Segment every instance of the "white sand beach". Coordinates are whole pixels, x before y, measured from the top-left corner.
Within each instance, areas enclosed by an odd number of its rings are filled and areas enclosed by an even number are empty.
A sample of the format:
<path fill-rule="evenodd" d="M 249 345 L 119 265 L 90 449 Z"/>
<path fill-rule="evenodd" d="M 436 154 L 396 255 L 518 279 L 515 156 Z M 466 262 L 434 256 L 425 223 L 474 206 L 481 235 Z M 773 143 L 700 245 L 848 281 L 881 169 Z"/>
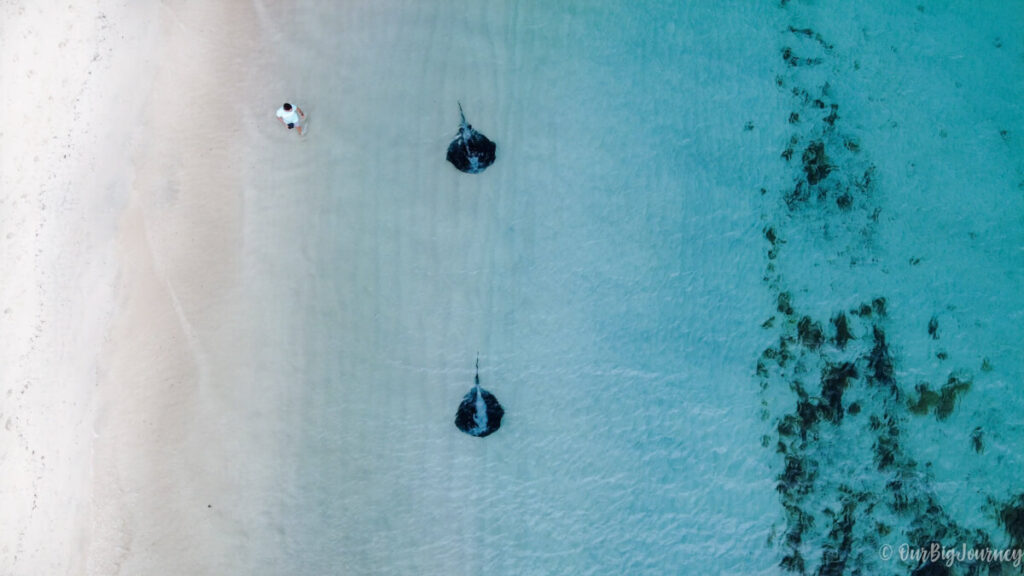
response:
<path fill-rule="evenodd" d="M 6 574 L 116 574 L 229 573 L 260 560 L 253 552 L 241 563 L 222 534 L 225 524 L 251 522 L 260 508 L 240 507 L 226 517 L 221 511 L 266 476 L 251 456 L 261 431 L 233 426 L 233 387 L 214 383 L 235 382 L 247 352 L 241 295 L 241 171 L 237 145 L 246 128 L 238 101 L 246 99 L 246 68 L 236 65 L 256 52 L 258 28 L 242 5 L 214 8 L 178 3 L 46 3 L 7 4 L 3 9 L 3 168 L 5 301 L 3 483 L 2 571 Z M 260 395 L 246 405 L 260 406 Z"/>
<path fill-rule="evenodd" d="M 1018 489 L 1022 361 L 1022 202 L 1021 12 L 1012 8 L 818 3 L 502 2 L 386 0 L 361 2 L 9 1 L 0 8 L 0 575 L 307 575 L 779 573 L 792 521 L 778 494 L 789 464 L 775 449 L 796 388 L 754 375 L 759 356 L 797 323 L 779 314 L 777 286 L 792 290 L 794 307 L 818 319 L 882 296 L 900 391 L 969 371 L 975 380 L 947 421 L 865 393 L 839 433 L 821 423 L 822 440 L 801 454 L 822 461 L 820 476 L 799 505 L 824 519 L 851 490 L 885 489 L 888 476 L 872 467 L 868 415 L 881 410 L 899 427 L 917 501 L 937 502 L 962 526 L 1010 543 L 994 506 L 1014 499 Z M 789 164 L 780 155 L 788 144 L 843 136 L 847 151 L 831 149 L 834 182 L 871 163 L 876 187 L 853 211 L 871 224 L 856 230 L 834 207 L 795 213 L 780 198 L 801 176 L 801 148 Z M 505 405 L 503 428 L 482 440 L 459 433 L 453 412 L 472 384 L 477 357 L 482 384 Z M 895 514 L 864 511 L 848 566 L 874 570 L 878 545 L 908 538 L 921 519 Z M 444 160 L 462 104 L 470 124 L 497 142 L 497 162 L 479 175 L 462 174 Z M 802 541 L 809 570 L 825 561 L 830 526 L 820 522 Z M 284 129 L 273 114 L 285 100 L 302 107 L 309 119 L 305 137 Z M 799 90 L 841 103 L 838 124 L 826 129 Z M 767 227 L 781 237 L 782 257 L 768 263 Z M 801 369 L 840 354 L 826 345 L 821 357 L 801 356 Z M 779 57 L 789 47 L 810 58 L 805 67 Z M 970 431 L 983 428 L 986 449 L 972 448 Z M 941 341 L 925 332 L 931 317 L 940 324 Z M 981 73 L 970 63 L 983 61 L 1004 73 Z"/>
<path fill-rule="evenodd" d="M 115 3 L 10 2 L 0 8 L 0 81 L 4 105 L 0 106 L 0 199 L 2 203 L 3 333 L 0 362 L 3 434 L 0 438 L 0 509 L 4 518 L 0 538 L 0 570 L 8 574 L 86 574 L 95 509 L 93 496 L 96 405 L 113 391 L 101 372 L 99 360 L 110 338 L 109 328 L 117 310 L 120 252 L 117 241 L 119 224 L 133 181 L 131 154 L 152 82 L 152 58 L 156 20 L 152 9 L 120 7 Z"/>

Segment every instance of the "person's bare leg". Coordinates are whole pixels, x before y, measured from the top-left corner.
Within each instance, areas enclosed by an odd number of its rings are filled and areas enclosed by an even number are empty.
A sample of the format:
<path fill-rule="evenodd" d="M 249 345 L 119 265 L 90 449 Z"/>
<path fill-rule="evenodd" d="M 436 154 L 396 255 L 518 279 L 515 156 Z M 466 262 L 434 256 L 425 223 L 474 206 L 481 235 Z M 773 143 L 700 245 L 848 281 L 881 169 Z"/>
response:
<path fill-rule="evenodd" d="M 302 136 L 303 134 L 303 126 L 297 126 L 296 129 L 299 135 Z"/>

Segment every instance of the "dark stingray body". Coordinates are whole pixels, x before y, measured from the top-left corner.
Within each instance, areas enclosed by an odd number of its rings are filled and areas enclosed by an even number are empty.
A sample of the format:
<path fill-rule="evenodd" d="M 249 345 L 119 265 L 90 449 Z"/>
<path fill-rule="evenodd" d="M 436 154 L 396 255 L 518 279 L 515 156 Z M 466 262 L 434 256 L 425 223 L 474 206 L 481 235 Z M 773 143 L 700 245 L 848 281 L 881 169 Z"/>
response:
<path fill-rule="evenodd" d="M 455 419 L 455 425 L 461 432 L 477 437 L 486 437 L 499 429 L 504 412 L 503 408 L 493 394 L 476 386 L 464 397 L 458 408 Z M 484 409 L 484 414 L 480 414 L 477 398 L 478 388 L 483 401 Z"/>
<path fill-rule="evenodd" d="M 496 145 L 484 135 L 476 131 L 466 122 L 460 106 L 461 123 L 459 133 L 449 146 L 446 159 L 462 172 L 471 173 L 480 173 L 496 160 Z"/>

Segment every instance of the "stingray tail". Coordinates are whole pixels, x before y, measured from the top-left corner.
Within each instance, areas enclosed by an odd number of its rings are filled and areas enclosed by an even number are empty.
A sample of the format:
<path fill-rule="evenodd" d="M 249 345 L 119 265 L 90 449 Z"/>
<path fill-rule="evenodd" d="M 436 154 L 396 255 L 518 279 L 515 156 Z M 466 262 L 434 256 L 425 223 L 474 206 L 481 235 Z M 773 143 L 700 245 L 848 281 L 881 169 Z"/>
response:
<path fill-rule="evenodd" d="M 475 386 L 479 387 L 480 383 L 479 376 L 479 355 L 477 355 L 476 361 L 476 365 Z"/>
<path fill-rule="evenodd" d="M 462 125 L 466 127 L 467 124 L 463 111 L 461 104 L 461 102 L 458 102 L 458 104 L 460 115 L 460 120 Z"/>

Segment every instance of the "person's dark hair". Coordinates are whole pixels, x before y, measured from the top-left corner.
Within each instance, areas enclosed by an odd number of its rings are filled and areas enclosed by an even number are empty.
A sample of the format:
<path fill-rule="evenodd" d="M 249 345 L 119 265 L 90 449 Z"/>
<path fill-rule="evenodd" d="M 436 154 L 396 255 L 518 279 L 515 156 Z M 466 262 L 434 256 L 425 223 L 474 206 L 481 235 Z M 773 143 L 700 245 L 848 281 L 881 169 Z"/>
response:
<path fill-rule="evenodd" d="M 292 109 L 292 105 L 289 103 L 285 103 L 284 102 L 283 107 L 285 111 L 289 111 Z"/>

